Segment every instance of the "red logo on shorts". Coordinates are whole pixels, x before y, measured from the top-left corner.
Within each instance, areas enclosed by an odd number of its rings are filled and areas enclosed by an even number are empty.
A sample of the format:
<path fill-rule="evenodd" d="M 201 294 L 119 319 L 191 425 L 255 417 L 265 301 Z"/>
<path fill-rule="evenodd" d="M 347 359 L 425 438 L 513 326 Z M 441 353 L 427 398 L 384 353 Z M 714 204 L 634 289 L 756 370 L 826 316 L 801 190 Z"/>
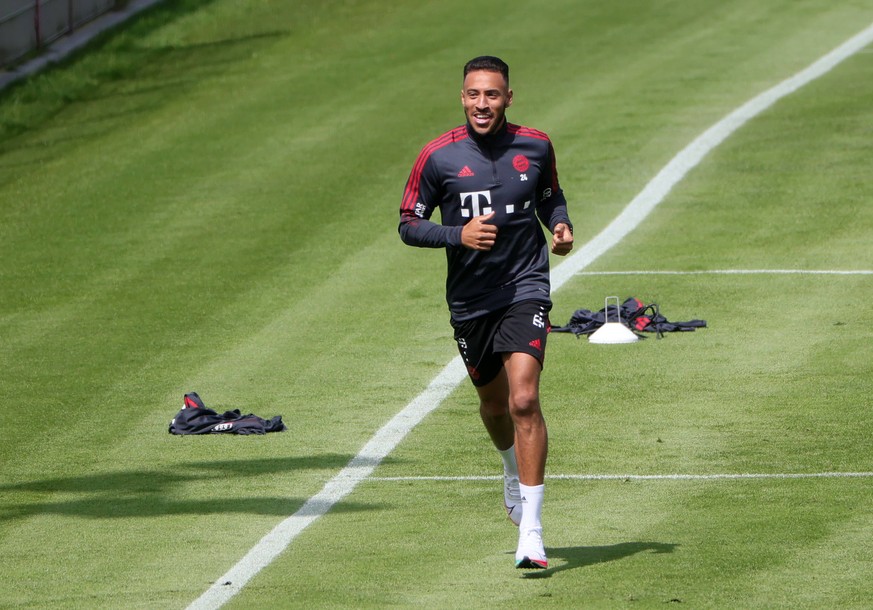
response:
<path fill-rule="evenodd" d="M 520 172 L 524 172 L 528 170 L 530 166 L 529 160 L 523 155 L 519 154 L 513 158 L 513 166 L 516 170 Z"/>
<path fill-rule="evenodd" d="M 480 376 L 478 370 L 474 367 L 468 364 L 467 368 L 469 376 L 474 380 L 478 380 Z"/>
<path fill-rule="evenodd" d="M 539 338 L 530 342 L 529 345 L 539 351 L 542 351 L 541 341 Z"/>

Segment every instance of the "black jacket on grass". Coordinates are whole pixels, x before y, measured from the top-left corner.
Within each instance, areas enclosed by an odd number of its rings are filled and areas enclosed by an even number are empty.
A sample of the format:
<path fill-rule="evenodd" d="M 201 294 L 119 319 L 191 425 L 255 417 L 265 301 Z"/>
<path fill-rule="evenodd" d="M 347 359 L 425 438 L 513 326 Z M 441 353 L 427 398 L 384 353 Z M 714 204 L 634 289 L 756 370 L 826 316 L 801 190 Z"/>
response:
<path fill-rule="evenodd" d="M 184 406 L 171 421 L 168 433 L 180 435 L 203 434 L 237 434 L 244 435 L 283 431 L 287 429 L 279 415 L 267 420 L 252 414 L 242 415 L 239 410 L 227 411 L 221 414 L 207 408 L 197 394 L 192 392 L 184 396 Z"/>
<path fill-rule="evenodd" d="M 534 129 L 506 123 L 496 133 L 481 136 L 467 124 L 447 132 L 425 146 L 414 164 L 402 198 L 399 230 L 402 240 L 408 245 L 446 249 L 448 268 L 446 284 L 446 296 L 452 318 L 461 321 L 487 314 L 523 300 L 537 300 L 550 303 L 548 244 L 537 218 L 552 232 L 558 223 L 570 224 L 566 201 L 558 181 L 553 147 L 547 135 Z M 474 217 L 493 212 L 498 232 L 494 247 L 489 251 L 474 251 L 461 245 L 461 230 Z M 436 208 L 440 209 L 441 225 L 429 220 Z"/>

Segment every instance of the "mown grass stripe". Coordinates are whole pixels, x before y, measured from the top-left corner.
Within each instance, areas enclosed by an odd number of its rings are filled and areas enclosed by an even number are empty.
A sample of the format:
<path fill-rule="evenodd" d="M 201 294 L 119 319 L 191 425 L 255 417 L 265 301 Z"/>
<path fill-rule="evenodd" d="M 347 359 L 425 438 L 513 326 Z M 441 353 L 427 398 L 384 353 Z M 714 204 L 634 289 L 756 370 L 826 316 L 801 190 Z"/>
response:
<path fill-rule="evenodd" d="M 873 23 L 865 29 L 816 61 L 806 68 L 740 106 L 705 131 L 669 161 L 666 165 L 604 230 L 552 271 L 552 289 L 556 290 L 576 274 L 613 247 L 638 226 L 680 181 L 701 162 L 704 157 L 747 122 L 769 108 L 778 101 L 828 72 L 841 62 L 873 42 Z"/>

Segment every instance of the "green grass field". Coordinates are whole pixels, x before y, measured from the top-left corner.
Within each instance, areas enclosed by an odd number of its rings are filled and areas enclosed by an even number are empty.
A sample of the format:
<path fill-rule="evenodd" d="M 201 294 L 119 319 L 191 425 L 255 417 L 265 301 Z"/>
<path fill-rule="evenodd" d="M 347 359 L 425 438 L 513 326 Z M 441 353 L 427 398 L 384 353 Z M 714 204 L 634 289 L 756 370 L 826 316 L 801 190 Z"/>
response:
<path fill-rule="evenodd" d="M 809 65 L 873 22 L 871 0 L 665 1 L 440 2 L 175 0 L 154 8 L 59 66 L 0 93 L 0 400 L 5 416 L 0 447 L 0 608 L 186 608 L 338 473 L 385 423 L 417 397 L 456 355 L 443 296 L 444 254 L 402 246 L 396 231 L 400 196 L 414 158 L 427 141 L 464 120 L 458 98 L 462 64 L 475 54 L 499 54 L 512 66 L 512 121 L 545 130 L 553 140 L 580 247 L 599 233 L 680 150 L 733 109 Z M 873 597 L 873 450 L 872 248 L 873 52 L 869 46 L 756 117 L 704 158 L 637 229 L 553 294 L 552 324 L 564 324 L 576 308 L 599 309 L 608 294 L 657 302 L 670 320 L 706 319 L 709 328 L 623 346 L 596 346 L 567 334 L 552 335 L 541 389 L 551 442 L 544 521 L 550 569 L 528 576 L 512 568 L 517 532 L 503 515 L 499 462 L 479 421 L 474 390 L 463 382 L 388 455 L 371 476 L 302 533 L 225 605 L 229 608 L 494 608 L 498 607 L 611 608 L 869 608 Z M 258 437 L 175 437 L 166 428 L 188 391 L 198 391 L 209 407 L 283 416 L 289 431 Z"/>

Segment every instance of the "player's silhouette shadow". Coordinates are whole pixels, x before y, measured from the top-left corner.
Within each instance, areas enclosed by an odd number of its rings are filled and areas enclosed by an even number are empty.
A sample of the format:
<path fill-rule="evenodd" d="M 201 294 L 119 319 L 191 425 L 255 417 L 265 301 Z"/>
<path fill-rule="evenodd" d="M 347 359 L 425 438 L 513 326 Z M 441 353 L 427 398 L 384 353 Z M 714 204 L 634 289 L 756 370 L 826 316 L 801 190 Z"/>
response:
<path fill-rule="evenodd" d="M 567 570 L 574 569 L 621 559 L 643 552 L 659 553 L 672 553 L 679 545 L 671 543 L 649 542 L 624 542 L 612 545 L 600 546 L 554 547 L 546 546 L 546 551 L 551 567 L 544 570 L 526 571 L 522 574 L 522 578 L 548 578 L 557 573 Z"/>

